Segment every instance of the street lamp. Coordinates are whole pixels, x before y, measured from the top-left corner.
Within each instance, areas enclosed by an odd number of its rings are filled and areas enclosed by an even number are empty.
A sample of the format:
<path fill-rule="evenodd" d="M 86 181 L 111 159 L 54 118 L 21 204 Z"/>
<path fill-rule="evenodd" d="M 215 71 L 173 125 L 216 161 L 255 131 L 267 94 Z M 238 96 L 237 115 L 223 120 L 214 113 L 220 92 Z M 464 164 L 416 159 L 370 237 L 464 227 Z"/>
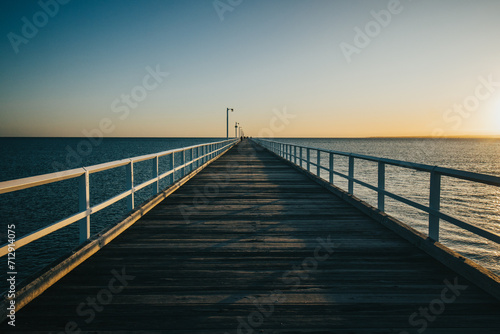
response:
<path fill-rule="evenodd" d="M 226 139 L 230 138 L 229 137 L 228 135 L 229 121 L 229 111 L 233 112 L 234 111 L 233 108 L 227 108 L 227 115 L 225 116 L 227 116 L 226 120 L 227 118 L 226 127 Z"/>
<path fill-rule="evenodd" d="M 238 136 L 238 127 L 239 123 L 237 121 L 235 124 L 235 138 L 239 137 Z"/>

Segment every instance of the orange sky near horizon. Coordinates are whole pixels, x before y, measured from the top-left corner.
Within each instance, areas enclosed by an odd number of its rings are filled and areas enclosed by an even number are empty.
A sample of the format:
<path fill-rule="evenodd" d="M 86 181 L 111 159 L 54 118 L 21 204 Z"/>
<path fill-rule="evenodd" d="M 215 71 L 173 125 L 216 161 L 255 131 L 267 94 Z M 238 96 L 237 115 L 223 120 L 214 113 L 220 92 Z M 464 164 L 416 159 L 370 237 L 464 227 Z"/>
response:
<path fill-rule="evenodd" d="M 119 5 L 107 3 L 97 6 L 91 2 L 68 4 L 26 43 L 16 44 L 5 37 L 0 44 L 2 78 L 0 82 L 0 136 L 81 137 L 91 132 L 110 137 L 224 137 L 226 132 L 226 108 L 235 108 L 230 117 L 230 134 L 234 134 L 234 123 L 239 121 L 246 135 L 257 137 L 420 137 L 500 136 L 500 45 L 498 41 L 500 2 L 492 0 L 392 1 L 307 1 L 303 0 L 271 1 L 244 1 L 230 11 L 219 12 L 210 1 L 166 1 L 161 4 L 146 2 Z M 1 26 L 5 36 L 23 33 L 23 16 L 31 18 L 40 8 L 36 1 L 1 5 Z"/>

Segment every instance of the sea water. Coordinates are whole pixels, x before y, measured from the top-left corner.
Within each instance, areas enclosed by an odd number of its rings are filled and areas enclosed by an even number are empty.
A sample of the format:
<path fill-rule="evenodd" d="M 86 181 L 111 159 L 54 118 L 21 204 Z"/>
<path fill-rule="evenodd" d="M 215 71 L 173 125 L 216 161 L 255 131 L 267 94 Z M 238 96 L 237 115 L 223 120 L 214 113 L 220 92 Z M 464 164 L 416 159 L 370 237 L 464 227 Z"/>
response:
<path fill-rule="evenodd" d="M 108 138 L 93 141 L 80 138 L 0 138 L 0 181 L 27 177 L 87 166 L 209 142 L 218 141 L 222 138 Z M 489 139 L 341 139 L 329 138 L 321 139 L 287 138 L 278 141 L 345 152 L 350 152 L 432 165 L 500 176 L 500 140 Z M 64 181 L 11 193 L 0 195 L 0 244 L 7 242 L 7 225 L 15 224 L 17 238 L 47 226 L 78 211 L 78 180 L 72 179 Z M 500 234 L 500 188 L 466 181 L 443 177 L 441 207 L 445 213 L 487 230 Z M 74 224 L 21 248 L 16 253 L 16 262 L 19 281 L 43 268 L 78 245 L 78 224 Z M 500 275 L 499 252 L 498 245 L 441 220 L 440 234 L 441 242 Z M 429 190 L 429 174 L 393 166 L 386 166 L 386 190 L 428 206 Z M 91 175 L 91 206 L 125 191 L 125 166 L 112 170 Z M 428 215 L 418 210 L 390 199 L 386 199 L 386 212 L 424 233 L 428 232 Z M 91 235 L 119 221 L 127 214 L 126 201 L 122 200 L 91 217 Z M 377 184 L 377 163 L 363 161 L 355 161 L 355 177 L 373 185 Z M 135 185 L 145 181 L 150 177 L 149 165 L 145 162 L 134 165 Z M 355 195 L 376 207 L 376 193 L 356 184 L 354 190 Z M 347 158 L 335 157 L 335 170 L 347 174 Z M 152 190 L 148 187 L 136 194 L 136 206 L 151 195 Z M 334 181 L 336 186 L 347 189 L 347 182 L 337 175 Z M 0 290 L 4 291 L 6 287 L 5 270 L 0 272 Z M 321 160 L 322 165 L 329 166 L 326 154 Z M 170 169 L 167 162 L 161 162 L 160 169 Z M 327 171 L 323 171 L 321 177 L 328 179 Z M 169 184 L 164 181 L 160 186 L 165 187 Z"/>

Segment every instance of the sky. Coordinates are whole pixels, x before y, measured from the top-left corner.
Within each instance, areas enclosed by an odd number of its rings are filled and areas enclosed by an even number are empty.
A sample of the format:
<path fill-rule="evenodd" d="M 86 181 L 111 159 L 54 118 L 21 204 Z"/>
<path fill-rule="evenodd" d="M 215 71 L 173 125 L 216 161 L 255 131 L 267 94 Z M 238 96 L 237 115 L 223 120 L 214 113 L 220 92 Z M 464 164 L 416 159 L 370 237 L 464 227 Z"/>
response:
<path fill-rule="evenodd" d="M 105 136 L 110 137 L 224 137 L 226 133 L 226 111 L 230 107 L 230 134 L 234 133 L 235 122 L 239 123 L 245 135 L 271 137 L 334 137 L 469 136 L 500 135 L 500 0 L 344 0 L 100 0 L 3 0 L 0 5 L 0 136 L 61 137 Z"/>

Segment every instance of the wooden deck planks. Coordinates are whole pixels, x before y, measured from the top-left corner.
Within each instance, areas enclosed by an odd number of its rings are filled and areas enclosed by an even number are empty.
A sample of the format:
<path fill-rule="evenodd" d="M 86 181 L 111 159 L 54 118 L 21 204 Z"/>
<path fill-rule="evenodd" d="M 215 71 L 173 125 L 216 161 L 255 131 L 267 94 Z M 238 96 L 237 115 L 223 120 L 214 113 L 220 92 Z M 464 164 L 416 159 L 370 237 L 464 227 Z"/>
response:
<path fill-rule="evenodd" d="M 168 331 L 172 333 L 385 333 L 415 333 L 426 325 L 426 333 L 497 333 L 500 328 L 500 306 L 498 302 L 418 249 L 271 155 L 245 141 L 209 166 L 103 249 L 73 271 L 18 313 L 15 330 L 71 332 L 80 329 L 87 331 Z M 409 318 L 421 308 L 439 305 L 447 280 L 466 286 L 452 302 L 445 303 L 437 316 Z M 133 276 L 119 292 L 109 294 L 111 280 L 117 285 L 116 272 Z M 88 303 L 95 299 L 94 313 Z M 10 329 L 3 323 L 0 330 Z"/>

